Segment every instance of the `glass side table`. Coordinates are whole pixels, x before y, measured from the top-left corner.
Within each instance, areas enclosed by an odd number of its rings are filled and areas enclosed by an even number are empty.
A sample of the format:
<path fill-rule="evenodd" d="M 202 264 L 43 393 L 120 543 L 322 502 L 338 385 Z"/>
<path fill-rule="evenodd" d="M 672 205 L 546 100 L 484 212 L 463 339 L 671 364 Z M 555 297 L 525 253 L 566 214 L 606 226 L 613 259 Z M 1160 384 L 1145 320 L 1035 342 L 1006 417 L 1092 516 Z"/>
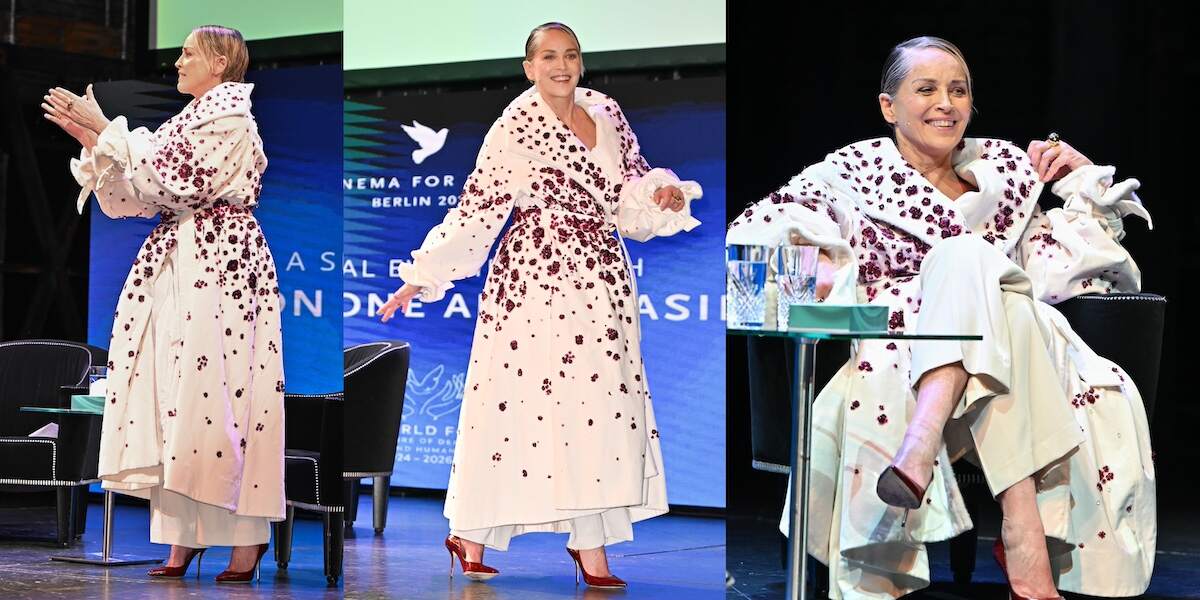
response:
<path fill-rule="evenodd" d="M 65 562 L 104 566 L 121 566 L 162 563 L 162 559 L 127 555 L 113 555 L 112 550 L 113 518 L 114 508 L 114 493 L 110 490 L 104 490 L 104 499 L 102 533 L 102 551 L 98 553 L 91 553 L 79 556 L 52 556 L 49 560 Z M 34 407 L 26 406 L 19 409 L 23 412 L 45 413 L 57 415 L 63 418 L 72 418 L 81 419 L 102 418 L 102 413 L 88 410 L 64 409 L 44 407 Z"/>
<path fill-rule="evenodd" d="M 808 530 L 808 493 L 811 470 L 810 460 L 812 431 L 811 406 L 814 396 L 815 349 L 818 342 L 825 340 L 850 341 L 868 339 L 884 339 L 914 341 L 937 340 L 982 341 L 982 335 L 942 335 L 877 332 L 848 332 L 837 330 L 780 331 L 764 329 L 737 329 L 729 328 L 726 334 L 743 336 L 788 338 L 795 347 L 795 364 L 793 370 L 790 469 L 791 498 L 789 507 L 788 576 L 785 597 L 789 600 L 808 600 L 806 546 Z M 805 407 L 802 418 L 799 413 L 801 405 Z M 801 445 L 801 432 L 803 436 L 803 449 Z"/>

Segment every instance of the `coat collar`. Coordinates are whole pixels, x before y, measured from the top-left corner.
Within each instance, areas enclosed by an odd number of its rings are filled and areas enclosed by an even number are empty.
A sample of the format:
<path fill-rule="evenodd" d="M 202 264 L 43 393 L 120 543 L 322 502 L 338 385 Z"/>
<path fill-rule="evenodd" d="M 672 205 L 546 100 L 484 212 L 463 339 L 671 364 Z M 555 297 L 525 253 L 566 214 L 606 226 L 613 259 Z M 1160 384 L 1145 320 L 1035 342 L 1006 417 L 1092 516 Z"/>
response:
<path fill-rule="evenodd" d="M 839 194 L 848 197 L 871 218 L 884 221 L 909 233 L 930 246 L 945 238 L 968 232 L 978 234 L 1008 251 L 1015 247 L 1030 218 L 1043 185 L 1038 179 L 1027 156 L 1013 144 L 1003 140 L 969 138 L 961 141 L 952 158 L 955 172 L 977 186 L 979 192 L 969 192 L 956 200 L 951 200 L 938 190 L 902 157 L 891 138 L 877 138 L 851 144 L 828 155 L 825 161 L 811 167 L 812 174 L 823 180 Z"/>
<path fill-rule="evenodd" d="M 621 112 L 616 102 L 604 94 L 585 88 L 575 88 L 575 103 L 586 109 L 597 126 L 597 148 L 587 149 L 574 133 L 560 120 L 533 86 L 510 103 L 501 116 L 501 120 L 507 132 L 507 149 L 518 155 L 561 171 L 599 200 L 615 196 L 616 186 L 624 180 L 619 159 L 614 162 L 600 156 L 600 140 L 620 135 L 614 121 Z"/>
<path fill-rule="evenodd" d="M 252 118 L 250 96 L 255 84 L 240 82 L 226 82 L 216 85 L 199 97 L 189 102 L 183 110 L 169 121 L 187 128 L 194 128 L 220 118 L 232 116 L 244 116 Z"/>

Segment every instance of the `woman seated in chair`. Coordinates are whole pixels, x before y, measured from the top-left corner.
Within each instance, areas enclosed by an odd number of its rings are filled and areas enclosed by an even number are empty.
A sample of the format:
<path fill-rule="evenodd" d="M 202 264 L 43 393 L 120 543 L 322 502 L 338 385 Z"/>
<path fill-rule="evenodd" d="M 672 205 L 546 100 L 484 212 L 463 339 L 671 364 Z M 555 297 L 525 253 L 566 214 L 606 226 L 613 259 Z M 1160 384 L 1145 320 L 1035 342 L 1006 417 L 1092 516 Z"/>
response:
<path fill-rule="evenodd" d="M 732 244 L 809 244 L 821 247 L 817 296 L 827 302 L 888 305 L 892 331 L 982 334 L 983 341 L 864 340 L 814 403 L 808 551 L 830 567 L 832 598 L 895 598 L 929 584 L 925 543 L 948 539 L 972 527 L 950 465 L 963 456 L 980 466 L 1003 511 L 1002 534 L 993 551 L 1009 579 L 1011 598 L 1056 598 L 1057 588 L 1098 596 L 1134 596 L 1147 589 L 1153 565 L 1156 535 L 1155 484 L 1145 412 L 1137 389 L 1120 368 L 1092 352 L 1051 305 L 1081 294 L 1139 290 L 1139 268 L 1121 244 L 1123 215 L 1149 216 L 1134 193 L 1137 180 L 1114 183 L 1114 167 L 1098 166 L 1055 135 L 1030 143 L 1026 152 L 1006 140 L 963 138 L 973 106 L 971 76 L 960 50 L 943 39 L 922 36 L 896 45 L 885 64 L 878 104 L 895 137 L 861 141 L 842 148 L 802 172 L 779 191 L 747 208 L 732 224 L 726 241 Z M 1044 185 L 1051 182 L 1064 207 L 1043 211 L 1036 203 Z"/>

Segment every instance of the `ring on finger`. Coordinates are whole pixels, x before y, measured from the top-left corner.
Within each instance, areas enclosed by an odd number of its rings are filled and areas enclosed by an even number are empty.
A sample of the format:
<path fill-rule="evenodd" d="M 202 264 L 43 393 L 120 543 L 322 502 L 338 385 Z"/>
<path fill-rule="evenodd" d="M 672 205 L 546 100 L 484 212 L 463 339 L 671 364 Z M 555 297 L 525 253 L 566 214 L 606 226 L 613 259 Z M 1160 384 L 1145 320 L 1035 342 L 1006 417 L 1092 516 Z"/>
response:
<path fill-rule="evenodd" d="M 1053 132 L 1047 137 L 1047 143 L 1053 148 L 1059 145 L 1061 141 L 1060 137 L 1057 133 Z"/>

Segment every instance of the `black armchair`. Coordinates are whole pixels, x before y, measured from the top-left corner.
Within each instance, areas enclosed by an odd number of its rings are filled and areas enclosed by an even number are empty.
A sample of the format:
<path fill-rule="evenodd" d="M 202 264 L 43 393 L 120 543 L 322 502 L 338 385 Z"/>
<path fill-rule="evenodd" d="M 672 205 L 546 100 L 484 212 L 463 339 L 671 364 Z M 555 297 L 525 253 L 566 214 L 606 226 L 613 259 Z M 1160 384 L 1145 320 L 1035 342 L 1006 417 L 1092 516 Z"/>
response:
<path fill-rule="evenodd" d="M 360 480 L 366 477 L 373 477 L 373 527 L 377 535 L 383 532 L 386 526 L 389 486 L 394 464 L 405 396 L 411 346 L 406 342 L 395 340 L 383 340 L 351 347 L 344 350 L 344 381 L 346 397 L 346 426 L 353 434 L 354 443 L 350 443 L 351 435 L 346 437 L 344 476 L 346 480 L 347 508 L 346 528 L 352 528 L 357 515 Z"/>
<path fill-rule="evenodd" d="M 343 403 L 342 392 L 321 395 L 285 394 L 285 482 L 287 502 L 286 520 L 275 524 L 275 557 L 279 569 L 286 569 L 290 560 L 295 508 L 318 512 L 323 516 L 323 549 L 326 579 L 330 585 L 335 585 L 342 574 L 344 539 L 344 513 L 345 507 L 341 474 L 343 469 Z"/>
<path fill-rule="evenodd" d="M 1155 403 L 1160 362 L 1166 299 L 1159 295 L 1147 293 L 1083 295 L 1056 305 L 1077 334 L 1098 354 L 1119 364 L 1137 385 L 1145 405 L 1148 419 L 1152 418 Z M 787 474 L 789 470 L 791 407 L 787 399 L 791 398 L 792 346 L 784 339 L 749 337 L 747 350 L 753 467 L 759 470 Z M 951 568 L 957 583 L 969 583 L 974 572 L 978 531 L 973 529 L 950 541 Z M 970 514 L 977 515 L 984 497 L 990 497 L 982 473 L 967 461 L 960 461 L 953 466 Z M 818 345 L 814 382 L 819 391 L 848 359 L 849 343 L 826 342 Z M 828 588 L 824 569 L 817 569 L 818 592 Z M 786 543 L 784 539 L 784 556 L 786 560 Z"/>
<path fill-rule="evenodd" d="M 97 482 L 97 473 L 101 420 L 97 418 L 58 417 L 42 413 L 21 412 L 21 406 L 69 407 L 71 394 L 86 394 L 88 368 L 107 364 L 107 352 L 103 349 L 75 342 L 52 340 L 20 340 L 0 344 L 0 491 L 25 492 L 54 489 L 56 493 L 57 543 L 65 547 L 82 535 L 86 524 L 86 491 L 89 484 Z M 49 421 L 58 421 L 59 429 L 57 438 L 31 437 L 31 433 Z"/>
<path fill-rule="evenodd" d="M 1056 307 L 1083 341 L 1100 356 L 1115 362 L 1128 374 L 1137 386 L 1145 407 L 1148 421 L 1152 420 L 1158 384 L 1166 302 L 1164 296 L 1148 293 L 1118 293 L 1103 295 L 1082 295 L 1060 303 Z M 966 461 L 959 461 L 953 467 L 968 510 L 974 520 L 982 508 L 984 499 L 990 496 L 983 474 L 978 468 Z M 978 530 L 972 528 L 950 541 L 951 567 L 956 583 L 965 584 L 971 581 L 975 565 Z"/>

